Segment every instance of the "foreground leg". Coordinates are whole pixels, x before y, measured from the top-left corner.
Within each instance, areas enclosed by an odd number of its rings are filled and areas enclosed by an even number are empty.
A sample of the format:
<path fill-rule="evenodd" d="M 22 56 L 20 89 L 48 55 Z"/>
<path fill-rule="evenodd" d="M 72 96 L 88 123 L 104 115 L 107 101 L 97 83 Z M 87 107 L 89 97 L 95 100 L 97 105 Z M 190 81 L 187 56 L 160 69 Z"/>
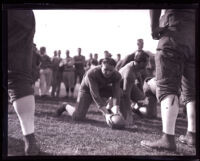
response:
<path fill-rule="evenodd" d="M 175 137 L 175 126 L 176 120 L 178 113 L 178 97 L 174 95 L 167 95 L 161 102 L 161 113 L 163 128 L 163 135 L 160 140 L 154 141 L 142 141 L 141 144 L 143 146 L 151 148 L 160 149 L 172 150 L 176 150 Z"/>
<path fill-rule="evenodd" d="M 187 132 L 185 136 L 183 135 L 182 134 L 179 138 L 179 141 L 190 146 L 195 146 L 196 142 L 196 116 L 195 101 L 192 101 L 186 104 L 187 113 L 187 117 L 188 123 Z"/>
<path fill-rule="evenodd" d="M 40 150 L 37 144 L 34 134 L 34 123 L 35 105 L 34 95 L 29 95 L 16 100 L 13 103 L 13 105 L 19 119 L 21 128 L 22 129 L 23 137 L 25 145 L 25 155 L 38 155 L 40 152 Z"/>

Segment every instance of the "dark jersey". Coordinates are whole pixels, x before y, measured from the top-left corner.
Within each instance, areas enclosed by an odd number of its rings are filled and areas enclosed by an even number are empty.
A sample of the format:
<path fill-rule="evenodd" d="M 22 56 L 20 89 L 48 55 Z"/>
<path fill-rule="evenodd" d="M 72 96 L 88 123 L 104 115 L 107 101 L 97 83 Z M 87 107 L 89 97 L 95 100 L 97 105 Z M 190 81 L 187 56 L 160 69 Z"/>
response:
<path fill-rule="evenodd" d="M 49 56 L 47 55 L 41 55 L 41 63 L 40 68 L 42 69 L 51 68 L 52 66 L 51 60 Z"/>
<path fill-rule="evenodd" d="M 97 67 L 90 69 L 85 75 L 82 81 L 81 85 L 80 90 L 84 92 L 89 92 L 91 95 L 94 101 L 97 105 L 99 107 L 105 106 L 105 104 L 101 97 L 100 96 L 100 92 L 99 92 L 101 89 L 111 85 L 113 88 L 113 104 L 115 105 L 119 105 L 120 97 L 120 86 L 121 74 L 120 76 L 119 72 L 115 71 L 114 72 L 110 78 L 105 78 L 102 73 L 101 68 L 101 66 L 97 66 Z"/>
<path fill-rule="evenodd" d="M 74 57 L 75 69 L 78 70 L 84 70 L 85 64 L 86 64 L 85 57 L 81 55 L 80 56 L 76 56 Z"/>
<path fill-rule="evenodd" d="M 139 70 L 137 70 L 134 66 L 134 61 L 132 61 L 130 62 L 120 69 L 119 72 L 121 74 L 122 78 L 121 85 L 123 89 L 124 90 L 126 90 L 131 86 L 129 85 L 134 83 L 135 85 L 135 80 L 139 78 L 140 78 L 140 74 Z"/>
<path fill-rule="evenodd" d="M 137 59 L 137 55 L 140 55 L 136 53 L 140 52 L 140 54 L 143 54 L 146 60 L 145 61 L 147 65 L 149 59 L 149 55 L 145 52 L 142 50 L 139 51 L 137 51 L 127 56 L 122 60 L 118 62 L 116 66 L 116 70 L 118 70 L 124 66 L 131 61 L 135 61 L 133 60 Z"/>

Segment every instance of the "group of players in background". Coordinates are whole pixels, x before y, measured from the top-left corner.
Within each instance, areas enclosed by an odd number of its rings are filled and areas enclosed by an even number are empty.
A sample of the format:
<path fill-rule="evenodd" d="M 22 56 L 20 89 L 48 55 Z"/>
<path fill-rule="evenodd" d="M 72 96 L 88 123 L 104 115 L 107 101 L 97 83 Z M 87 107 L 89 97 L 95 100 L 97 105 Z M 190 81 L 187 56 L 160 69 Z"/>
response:
<path fill-rule="evenodd" d="M 91 53 L 89 54 L 89 58 L 87 61 L 81 53 L 81 48 L 78 48 L 78 55 L 71 57 L 70 55 L 70 51 L 66 50 L 64 59 L 61 58 L 61 50 L 55 50 L 52 58 L 46 54 L 46 47 L 42 47 L 38 50 L 35 43 L 34 46 L 33 59 L 34 67 L 32 72 L 34 83 L 39 80 L 39 95 L 43 98 L 56 97 L 60 97 L 60 89 L 62 81 L 65 87 L 66 94 L 65 98 L 75 98 L 74 90 L 76 83 L 81 83 L 85 72 L 94 67 L 100 65 L 103 59 L 98 60 L 98 55 L 96 52 L 94 55 Z M 155 71 L 155 63 L 153 57 L 151 59 L 147 57 L 147 62 L 146 66 L 142 72 L 141 72 L 143 79 L 148 76 L 153 76 L 153 72 Z M 115 60 L 116 64 L 116 69 L 119 69 L 120 66 L 124 66 L 127 62 L 122 62 L 121 58 L 121 54 L 117 54 Z M 138 39 L 138 50 L 142 50 L 143 46 L 143 39 Z M 104 58 L 108 58 L 112 58 L 112 54 L 105 50 L 104 53 Z M 131 58 L 128 59 L 132 60 Z"/>

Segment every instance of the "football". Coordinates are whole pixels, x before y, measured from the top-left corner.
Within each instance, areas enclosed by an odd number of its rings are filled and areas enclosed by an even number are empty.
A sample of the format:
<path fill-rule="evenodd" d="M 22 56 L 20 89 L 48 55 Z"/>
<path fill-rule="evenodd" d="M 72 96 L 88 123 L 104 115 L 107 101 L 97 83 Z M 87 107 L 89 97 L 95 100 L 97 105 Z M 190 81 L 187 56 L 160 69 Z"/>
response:
<path fill-rule="evenodd" d="M 122 116 L 119 114 L 114 114 L 110 116 L 110 122 L 107 124 L 113 129 L 124 129 L 125 127 L 125 121 L 123 117 L 124 116 Z"/>

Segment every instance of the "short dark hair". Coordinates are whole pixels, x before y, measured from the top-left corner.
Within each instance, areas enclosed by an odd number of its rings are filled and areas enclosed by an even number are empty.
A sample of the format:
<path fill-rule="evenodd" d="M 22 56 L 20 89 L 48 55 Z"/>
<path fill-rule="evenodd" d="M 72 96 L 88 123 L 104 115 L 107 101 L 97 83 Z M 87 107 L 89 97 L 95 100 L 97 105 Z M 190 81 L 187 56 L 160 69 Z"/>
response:
<path fill-rule="evenodd" d="M 116 63 L 114 59 L 108 57 L 108 58 L 103 59 L 102 64 L 108 64 L 115 67 L 116 65 Z"/>
<path fill-rule="evenodd" d="M 41 47 L 40 50 L 40 51 L 43 55 L 46 51 L 46 47 Z"/>

